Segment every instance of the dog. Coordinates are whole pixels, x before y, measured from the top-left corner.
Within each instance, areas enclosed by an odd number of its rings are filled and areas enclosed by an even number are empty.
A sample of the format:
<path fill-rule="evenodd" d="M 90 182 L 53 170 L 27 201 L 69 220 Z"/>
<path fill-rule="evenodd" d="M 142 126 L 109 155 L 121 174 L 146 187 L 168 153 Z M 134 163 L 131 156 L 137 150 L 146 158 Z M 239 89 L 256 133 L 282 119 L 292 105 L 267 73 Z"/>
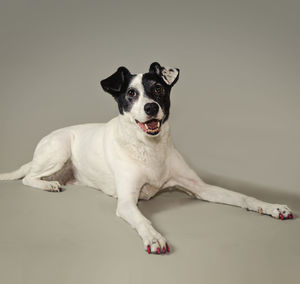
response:
<path fill-rule="evenodd" d="M 69 183 L 74 183 L 100 189 L 105 193 L 118 199 L 116 214 L 130 224 L 137 232 L 142 239 L 145 251 L 155 254 L 164 254 L 169 252 L 170 248 L 165 238 L 152 226 L 150 221 L 144 217 L 137 205 L 139 199 L 150 199 L 162 190 L 175 188 L 180 189 L 200 200 L 227 204 L 237 206 L 284 220 L 293 218 L 291 210 L 285 205 L 267 203 L 254 198 L 219 187 L 207 184 L 190 168 L 172 143 L 169 131 L 170 92 L 173 87 L 178 80 L 180 72 L 178 68 L 163 67 L 159 63 L 155 62 L 150 65 L 149 72 L 142 74 L 133 74 L 125 67 L 119 67 L 115 73 L 100 82 L 103 89 L 113 97 L 117 103 L 120 114 L 105 124 L 86 124 L 67 127 L 54 131 L 42 139 L 35 149 L 32 161 L 13 172 L 0 175 L 0 180 L 7 180 L 22 179 L 24 185 L 30 186 L 50 191 L 59 192 L 62 186 Z"/>

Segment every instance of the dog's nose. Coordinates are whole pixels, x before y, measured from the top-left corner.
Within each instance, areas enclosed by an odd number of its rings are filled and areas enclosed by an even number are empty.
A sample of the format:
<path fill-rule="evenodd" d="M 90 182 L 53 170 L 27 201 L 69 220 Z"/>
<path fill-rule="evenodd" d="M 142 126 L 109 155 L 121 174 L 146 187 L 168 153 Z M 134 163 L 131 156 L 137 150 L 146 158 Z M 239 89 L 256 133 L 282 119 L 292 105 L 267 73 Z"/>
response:
<path fill-rule="evenodd" d="M 144 109 L 147 115 L 149 116 L 153 116 L 157 114 L 159 110 L 159 107 L 157 103 L 147 103 L 146 105 L 145 103 Z"/>

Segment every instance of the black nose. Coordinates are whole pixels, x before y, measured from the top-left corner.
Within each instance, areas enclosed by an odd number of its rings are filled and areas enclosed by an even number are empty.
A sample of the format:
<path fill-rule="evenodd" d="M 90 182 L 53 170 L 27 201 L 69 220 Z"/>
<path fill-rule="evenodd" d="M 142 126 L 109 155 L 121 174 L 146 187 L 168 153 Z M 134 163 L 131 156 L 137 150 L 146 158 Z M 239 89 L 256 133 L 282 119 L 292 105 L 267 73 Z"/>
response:
<path fill-rule="evenodd" d="M 147 115 L 152 116 L 156 115 L 158 113 L 159 109 L 159 107 L 157 103 L 147 103 L 146 105 L 145 103 L 144 109 Z"/>

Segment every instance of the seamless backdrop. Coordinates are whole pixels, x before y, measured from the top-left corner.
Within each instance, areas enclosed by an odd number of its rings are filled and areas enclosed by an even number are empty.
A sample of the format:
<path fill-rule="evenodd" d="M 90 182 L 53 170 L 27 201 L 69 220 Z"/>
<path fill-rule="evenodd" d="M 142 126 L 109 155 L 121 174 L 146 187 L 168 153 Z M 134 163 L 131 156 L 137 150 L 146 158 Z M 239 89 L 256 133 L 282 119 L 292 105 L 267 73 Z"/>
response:
<path fill-rule="evenodd" d="M 125 66 L 133 73 L 146 72 L 153 61 L 157 61 L 164 65 L 181 68 L 180 79 L 173 89 L 170 121 L 174 143 L 192 166 L 209 182 L 275 202 L 286 202 L 298 212 L 300 193 L 299 157 L 300 131 L 299 125 L 300 117 L 300 36 L 300 2 L 291 0 L 211 1 L 171 1 L 167 0 L 135 1 L 23 1 L 0 1 L 0 172 L 11 170 L 30 160 L 37 142 L 50 131 L 65 126 L 90 122 L 105 122 L 118 114 L 116 102 L 100 88 L 100 80 L 110 75 L 121 65 Z M 39 194 L 22 186 L 19 182 L 0 184 L 0 197 L 2 204 L 0 220 L 6 231 L 6 239 L 2 240 L 2 248 L 13 266 L 15 258 L 21 258 L 8 249 L 16 243 L 20 244 L 19 240 L 11 243 L 11 220 L 6 218 L 15 208 L 16 202 L 28 210 L 29 203 L 24 205 L 20 196 L 26 200 L 26 188 L 33 198 Z M 16 274 L 2 274 L 18 283 L 33 283 L 32 279 L 46 281 L 41 273 L 36 279 L 21 262 Z M 191 275 L 190 282 L 197 281 L 197 265 L 193 261 L 193 271 L 175 261 L 174 267 L 185 267 L 174 282 L 183 280 L 185 275 Z M 71 277 L 76 265 L 65 269 L 71 278 L 64 278 L 64 270 L 57 271 L 57 281 L 64 279 L 75 281 L 82 278 Z M 248 272 L 244 268 L 250 263 L 243 263 L 239 276 L 231 279 L 225 272 L 221 279 L 239 282 Z M 88 268 L 84 266 L 82 275 L 89 276 L 89 283 L 95 283 L 101 275 L 93 278 L 94 265 Z M 265 260 L 267 274 L 273 270 L 266 263 L 273 263 L 272 247 L 277 247 L 278 243 L 274 242 Z M 209 284 L 209 279 L 219 280 L 218 275 L 200 272 Z M 123 280 L 135 284 L 134 269 Z M 158 210 L 161 196 L 152 201 L 153 211 Z M 108 210 L 111 214 L 111 222 L 123 222 L 114 220 L 114 200 Z M 294 242 L 299 238 L 299 231 L 288 231 Z M 290 265 L 290 271 L 284 276 L 293 278 L 297 273 Z M 83 189 L 73 189 L 80 195 L 72 198 L 85 198 Z M 272 283 L 280 283 L 282 274 L 278 272 Z M 168 270 L 172 267 L 171 262 L 159 260 Z M 20 252 L 24 260 L 28 255 L 24 245 Z M 154 267 L 161 278 L 165 277 L 160 267 Z M 296 254 L 296 250 L 289 248 L 294 260 L 298 259 Z M 185 197 L 179 194 L 179 198 L 188 209 Z M 95 214 L 104 209 L 96 204 Z M 133 233 L 134 238 L 133 247 L 140 241 Z M 242 213 L 237 210 L 228 216 L 235 216 Z M 169 230 L 167 236 L 181 233 Z M 188 243 L 189 237 L 184 234 L 183 239 Z M 149 275 L 156 274 L 139 268 Z M 206 271 L 214 271 L 209 264 Z M 71 194 L 72 189 L 68 189 L 64 194 Z M 214 254 L 219 258 L 219 252 L 215 249 Z M 35 247 L 38 254 L 43 250 Z M 209 256 L 211 251 L 203 249 Z M 267 223 L 274 220 L 262 219 Z M 186 254 L 187 261 L 192 256 Z M 227 271 L 235 271 L 231 266 Z M 192 208 L 198 208 L 193 202 Z M 218 207 L 209 207 L 213 211 Z M 20 220 L 17 214 L 14 220 Z M 233 253 L 232 260 L 237 261 Z"/>
<path fill-rule="evenodd" d="M 2 1 L 0 13 L 1 41 L 1 82 L 0 86 L 1 102 L 0 118 L 1 124 L 1 170 L 12 169 L 18 164 L 29 160 L 35 145 L 40 138 L 51 130 L 68 125 L 89 122 L 104 122 L 117 114 L 117 107 L 111 98 L 101 90 L 99 81 L 114 72 L 118 66 L 124 65 L 133 73 L 145 72 L 153 61 L 181 68 L 181 77 L 172 94 L 171 122 L 174 140 L 178 147 L 198 170 L 204 169 L 212 173 L 269 186 L 284 191 L 299 192 L 299 118 L 300 114 L 299 57 L 300 44 L 299 33 L 299 1 L 154 1 Z"/>

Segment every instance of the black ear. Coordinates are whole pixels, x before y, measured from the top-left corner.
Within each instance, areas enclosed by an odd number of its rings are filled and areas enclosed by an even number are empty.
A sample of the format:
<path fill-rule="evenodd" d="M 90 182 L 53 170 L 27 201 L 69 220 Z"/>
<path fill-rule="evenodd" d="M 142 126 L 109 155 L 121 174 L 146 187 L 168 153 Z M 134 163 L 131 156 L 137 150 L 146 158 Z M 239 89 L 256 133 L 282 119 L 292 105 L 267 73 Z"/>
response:
<path fill-rule="evenodd" d="M 150 65 L 149 72 L 152 73 L 153 73 L 157 75 L 162 78 L 164 82 L 168 85 L 172 87 L 178 80 L 180 71 L 178 68 L 162 67 L 158 62 L 154 62 Z"/>
<path fill-rule="evenodd" d="M 161 65 L 157 62 L 153 62 L 150 66 L 149 71 L 150 73 L 154 73 L 160 76 L 161 75 L 161 71 L 163 67 L 161 67 Z"/>
<path fill-rule="evenodd" d="M 105 92 L 106 92 L 110 93 L 114 98 L 118 97 L 121 93 L 125 92 L 129 82 L 131 75 L 128 69 L 127 68 L 122 66 L 123 67 L 119 67 L 117 71 L 107 78 L 101 81 L 101 85 Z"/>

